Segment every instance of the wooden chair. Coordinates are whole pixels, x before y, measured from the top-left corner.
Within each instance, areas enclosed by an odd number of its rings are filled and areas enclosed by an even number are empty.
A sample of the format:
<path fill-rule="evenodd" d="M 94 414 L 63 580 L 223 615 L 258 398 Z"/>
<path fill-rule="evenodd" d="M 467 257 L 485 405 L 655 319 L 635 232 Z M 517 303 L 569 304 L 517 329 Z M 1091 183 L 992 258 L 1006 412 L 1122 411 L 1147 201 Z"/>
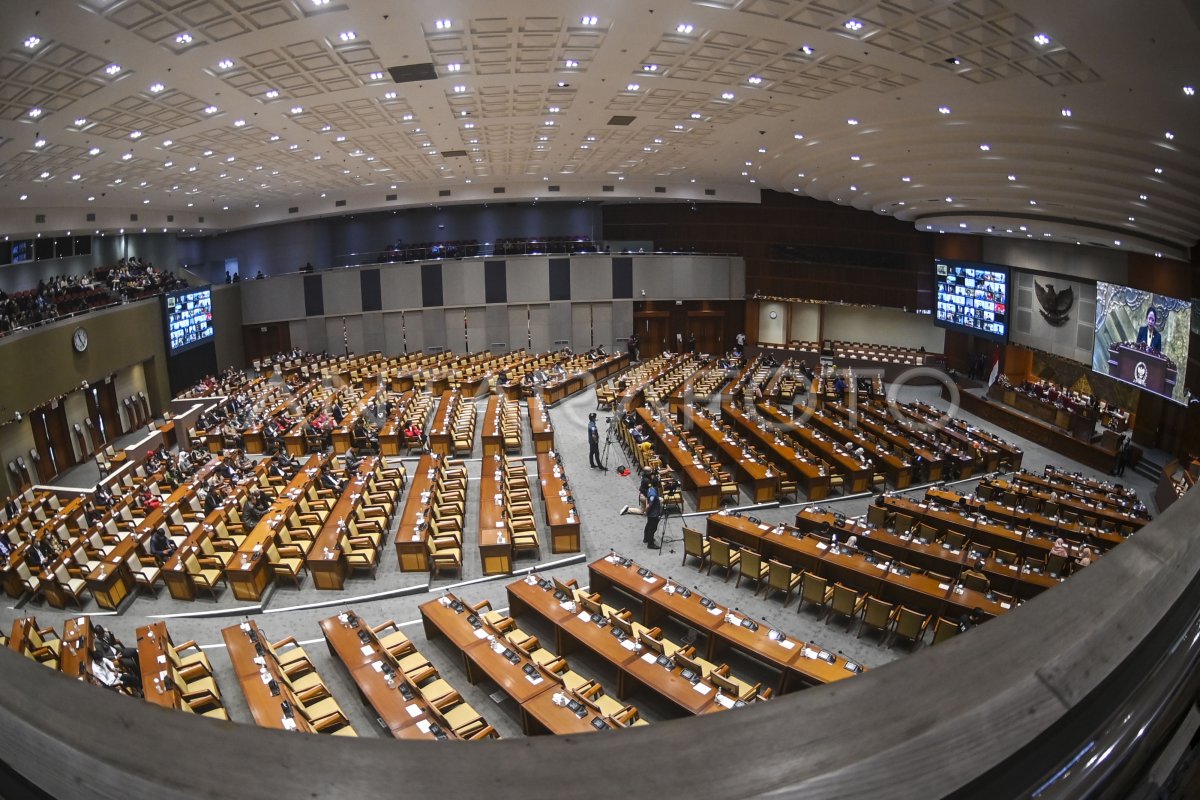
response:
<path fill-rule="evenodd" d="M 856 638 L 860 638 L 866 626 L 880 631 L 880 647 L 889 638 L 889 634 L 896 619 L 895 610 L 895 604 L 889 603 L 869 595 L 864 598 L 861 616 Z"/>
<path fill-rule="evenodd" d="M 705 536 L 700 532 L 685 526 L 683 532 L 684 543 L 682 564 L 686 564 L 686 560 L 690 556 L 699 559 L 698 570 L 702 570 L 710 555 L 710 546 Z"/>
<path fill-rule="evenodd" d="M 888 643 L 889 649 L 897 638 L 905 639 L 915 646 L 922 640 L 933 616 L 926 615 L 901 605 L 897 607 L 894 615 L 895 623 Z"/>
<path fill-rule="evenodd" d="M 833 590 L 828 584 L 828 580 L 813 573 L 804 571 L 802 577 L 800 600 L 796 613 L 800 613 L 806 603 L 814 604 L 821 611 L 827 611 L 827 606 L 833 595 Z M 818 619 L 822 615 L 818 614 Z"/>
<path fill-rule="evenodd" d="M 769 567 L 757 552 L 747 549 L 743 549 L 740 554 L 738 579 L 735 583 L 735 588 L 740 587 L 740 582 L 744 577 L 755 582 L 755 595 L 762 590 L 769 571 Z"/>
<path fill-rule="evenodd" d="M 826 625 L 835 614 L 851 619 L 862 611 L 866 599 L 854 590 L 839 582 L 834 585 L 828 613 L 826 617 Z"/>
<path fill-rule="evenodd" d="M 958 634 L 959 630 L 957 623 L 944 617 L 939 617 L 934 627 L 934 632 L 932 642 L 934 646 L 941 642 Z"/>
<path fill-rule="evenodd" d="M 768 577 L 763 599 L 769 596 L 772 590 L 784 592 L 785 596 L 783 606 L 784 608 L 789 603 L 792 592 L 796 590 L 801 580 L 801 575 L 792 572 L 789 566 L 770 558 L 768 562 Z"/>
<path fill-rule="evenodd" d="M 706 574 L 711 575 L 712 566 L 722 567 L 725 572 L 724 582 L 726 582 L 740 561 L 741 555 L 740 551 L 732 547 L 728 542 L 711 535 L 708 539 L 709 549 L 709 565 Z"/>

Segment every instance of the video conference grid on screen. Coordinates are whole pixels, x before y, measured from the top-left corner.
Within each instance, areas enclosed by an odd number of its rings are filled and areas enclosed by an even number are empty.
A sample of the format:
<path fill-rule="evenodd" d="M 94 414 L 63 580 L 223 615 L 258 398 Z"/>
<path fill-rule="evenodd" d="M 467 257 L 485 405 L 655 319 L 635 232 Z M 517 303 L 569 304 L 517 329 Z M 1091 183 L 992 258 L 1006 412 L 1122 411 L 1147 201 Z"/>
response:
<path fill-rule="evenodd" d="M 213 337 L 211 290 L 206 288 L 166 297 L 166 317 L 168 329 L 169 348 L 173 352 L 184 349 Z"/>
<path fill-rule="evenodd" d="M 1186 403 L 1185 382 L 1192 311 L 1192 305 L 1189 301 L 1098 281 L 1092 366 L 1093 370 L 1180 403 Z"/>
<path fill-rule="evenodd" d="M 936 274 L 936 318 L 939 324 L 959 327 L 978 334 L 1000 338 L 1007 337 L 1008 301 L 1008 273 L 1006 269 L 988 265 L 949 261 L 935 260 Z"/>

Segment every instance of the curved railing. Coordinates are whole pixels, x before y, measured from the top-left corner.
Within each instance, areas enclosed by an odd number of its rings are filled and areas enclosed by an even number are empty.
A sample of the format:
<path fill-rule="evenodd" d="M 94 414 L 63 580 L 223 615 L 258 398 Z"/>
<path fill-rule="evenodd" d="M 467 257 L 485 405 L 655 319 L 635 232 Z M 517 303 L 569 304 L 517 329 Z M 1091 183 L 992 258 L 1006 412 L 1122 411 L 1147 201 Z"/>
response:
<path fill-rule="evenodd" d="M 467 743 L 421 743 L 287 734 L 166 711 L 71 680 L 7 651 L 0 653 L 0 759 L 48 793 L 57 797 L 168 798 L 231 797 L 384 797 L 399 792 L 418 797 L 484 796 L 504 800 L 561 793 L 579 796 L 914 798 L 959 797 L 1121 797 L 1137 784 L 1196 699 L 1200 631 L 1200 497 L 1192 492 L 1153 523 L 1063 585 L 972 631 L 855 678 L 739 710 L 612 733 Z"/>

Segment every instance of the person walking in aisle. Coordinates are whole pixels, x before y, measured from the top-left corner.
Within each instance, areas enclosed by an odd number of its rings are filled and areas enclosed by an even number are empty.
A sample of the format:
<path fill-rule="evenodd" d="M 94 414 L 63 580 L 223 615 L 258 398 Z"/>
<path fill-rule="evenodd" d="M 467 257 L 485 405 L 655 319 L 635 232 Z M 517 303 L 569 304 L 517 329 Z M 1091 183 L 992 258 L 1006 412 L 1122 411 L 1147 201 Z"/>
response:
<path fill-rule="evenodd" d="M 594 469 L 603 469 L 599 447 L 599 435 L 597 423 L 597 414 L 593 412 L 589 414 L 588 431 L 589 461 L 589 465 Z"/>

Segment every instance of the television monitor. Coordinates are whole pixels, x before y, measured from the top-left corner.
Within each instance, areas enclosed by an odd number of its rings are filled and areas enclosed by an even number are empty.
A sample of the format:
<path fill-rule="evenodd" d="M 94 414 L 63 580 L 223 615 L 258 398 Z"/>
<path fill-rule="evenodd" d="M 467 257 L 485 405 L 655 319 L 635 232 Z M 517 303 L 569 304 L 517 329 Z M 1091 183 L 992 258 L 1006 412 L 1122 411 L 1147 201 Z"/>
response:
<path fill-rule="evenodd" d="M 1095 335 L 1092 357 L 1092 370 L 1179 403 L 1186 404 L 1185 381 L 1192 314 L 1191 302 L 1124 286 L 1098 282 L 1095 312 Z"/>
<path fill-rule="evenodd" d="M 11 243 L 11 263 L 17 263 L 31 260 L 33 255 L 33 249 L 31 240 L 23 240 L 21 241 L 15 241 Z"/>
<path fill-rule="evenodd" d="M 935 325 L 1001 341 L 1007 339 L 1009 316 L 1009 268 L 1005 266 L 972 262 L 935 259 Z"/>
<path fill-rule="evenodd" d="M 169 356 L 213 340 L 214 335 L 212 308 L 212 292 L 210 286 L 173 292 L 164 295 L 164 316 L 167 332 Z"/>

